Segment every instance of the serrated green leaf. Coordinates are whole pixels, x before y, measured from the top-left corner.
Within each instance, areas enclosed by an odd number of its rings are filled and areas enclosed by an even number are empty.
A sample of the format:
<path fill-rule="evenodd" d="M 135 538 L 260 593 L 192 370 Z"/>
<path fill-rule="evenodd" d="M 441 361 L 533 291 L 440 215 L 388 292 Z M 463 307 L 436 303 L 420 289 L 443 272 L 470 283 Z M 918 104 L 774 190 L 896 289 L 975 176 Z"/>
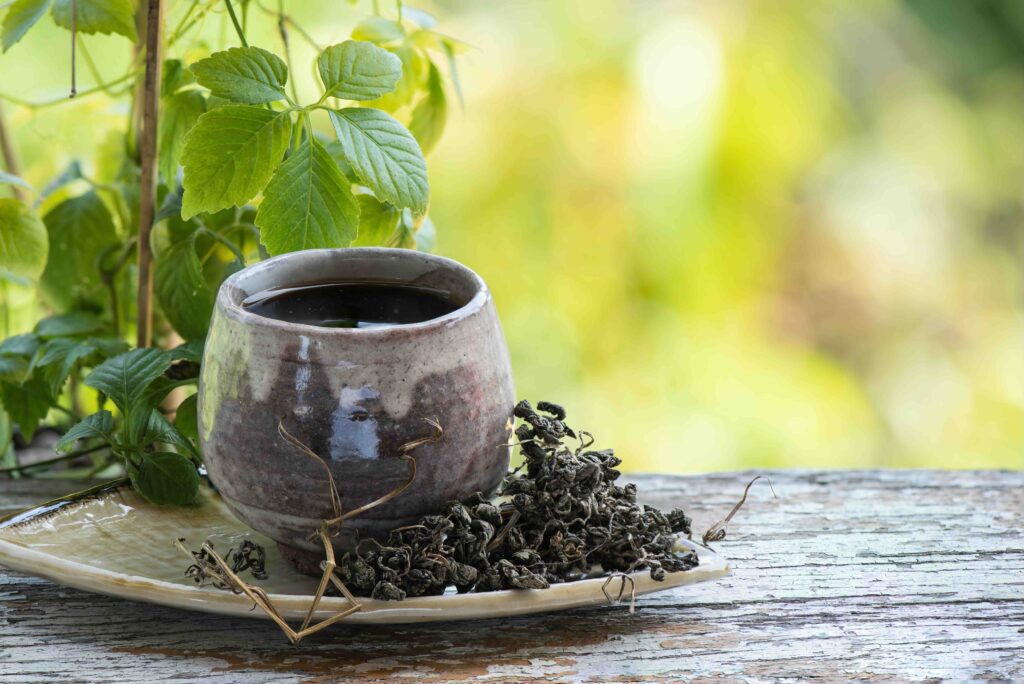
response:
<path fill-rule="evenodd" d="M 47 264 L 40 281 L 41 288 L 48 299 L 57 309 L 68 309 L 76 302 L 95 299 L 104 287 L 98 267 L 98 257 L 107 248 L 118 241 L 117 231 L 109 210 L 95 191 L 90 191 L 82 195 L 63 201 L 48 212 L 43 219 L 47 229 L 50 248 Z"/>
<path fill-rule="evenodd" d="M 356 41 L 346 41 L 329 47 L 322 52 L 317 61 L 320 77 L 325 89 L 325 96 L 362 101 L 376 99 L 394 90 L 396 85 L 402 74 L 402 63 L 395 55 L 368 42 Z"/>
<path fill-rule="evenodd" d="M 185 456 L 171 452 L 156 452 L 143 454 L 143 460 L 134 479 L 134 483 L 137 489 L 146 499 L 155 504 L 166 505 L 184 505 L 190 503 L 195 499 L 199 485 L 199 477 L 195 467 Z"/>
<path fill-rule="evenodd" d="M 193 444 L 188 439 L 177 427 L 169 422 L 158 409 L 154 409 L 150 412 L 148 422 L 139 446 L 147 446 L 158 443 L 174 446 L 182 449 L 185 454 L 192 456 L 198 455 Z"/>
<path fill-rule="evenodd" d="M 155 379 L 145 391 L 139 405 L 148 408 L 153 408 L 159 406 L 166 398 L 173 389 L 186 386 L 195 385 L 198 383 L 198 377 L 190 377 L 181 379 L 173 380 L 165 376 L 162 376 Z"/>
<path fill-rule="evenodd" d="M 325 148 L 334 160 L 345 177 L 352 183 L 357 184 L 362 184 L 361 180 L 345 157 L 341 143 L 335 137 L 327 141 L 320 140 L 323 144 Z"/>
<path fill-rule="evenodd" d="M 360 207 L 360 219 L 358 237 L 352 246 L 384 246 L 394 233 L 401 215 L 401 211 L 390 204 L 381 202 L 371 195 L 362 194 L 357 197 Z"/>
<path fill-rule="evenodd" d="M 5 52 L 7 50 L 20 40 L 37 21 L 44 15 L 48 8 L 51 0 L 15 0 L 5 16 L 0 33 L 0 41 Z"/>
<path fill-rule="evenodd" d="M 192 394 L 182 401 L 177 408 L 175 419 L 175 425 L 182 434 L 198 444 L 197 402 L 198 394 Z"/>
<path fill-rule="evenodd" d="M 415 107 L 410 121 L 409 130 L 417 140 L 424 154 L 429 154 L 439 140 L 445 128 L 447 117 L 447 98 L 444 90 L 440 70 L 431 62 L 427 85 L 427 93 Z"/>
<path fill-rule="evenodd" d="M 39 321 L 35 327 L 34 333 L 42 338 L 86 336 L 102 331 L 108 326 L 96 315 L 85 312 L 72 312 L 72 313 L 50 316 Z"/>
<path fill-rule="evenodd" d="M 1 171 L 0 172 L 0 183 L 15 185 L 34 192 L 34 189 L 31 185 L 21 178 L 15 175 Z"/>
<path fill-rule="evenodd" d="M 186 137 L 182 157 L 185 172 L 182 218 L 187 219 L 201 212 L 212 212 L 245 203 L 265 188 L 288 147 L 292 125 L 289 113 L 271 111 L 250 105 L 226 105 L 209 111 L 202 115 Z"/>
<path fill-rule="evenodd" d="M 49 341 L 43 346 L 34 362 L 33 367 L 41 372 L 43 377 L 48 383 L 53 394 L 58 395 L 65 382 L 73 370 L 76 364 L 89 358 L 97 351 L 97 347 L 90 341 L 82 341 L 71 338 L 56 338 Z"/>
<path fill-rule="evenodd" d="M 285 99 L 285 87 L 288 76 L 287 66 L 279 57 L 264 49 L 252 46 L 232 48 L 212 55 L 191 65 L 191 70 L 199 84 L 209 89 L 212 95 L 236 102 L 250 104 L 259 104 Z"/>
<path fill-rule="evenodd" d="M 131 0 L 76 0 L 77 16 L 76 30 L 88 34 L 102 33 L 107 34 L 117 33 L 133 41 L 137 40 L 135 17 L 135 3 Z M 71 16 L 72 0 L 55 0 L 52 13 L 54 20 L 57 25 L 70 30 L 72 26 Z"/>
<path fill-rule="evenodd" d="M 6 338 L 0 345 L 0 355 L 16 355 L 28 358 L 34 356 L 43 342 L 33 333 L 25 333 Z"/>
<path fill-rule="evenodd" d="M 162 177 L 168 185 L 174 185 L 186 135 L 206 110 L 206 100 L 202 93 L 194 89 L 179 92 L 165 98 L 163 113 L 159 125 L 159 170 Z"/>
<path fill-rule="evenodd" d="M 387 49 L 401 60 L 401 76 L 392 92 L 372 101 L 372 107 L 394 113 L 412 103 L 423 86 L 428 74 L 428 60 L 422 50 L 410 45 L 403 45 Z"/>
<path fill-rule="evenodd" d="M 56 450 L 60 452 L 67 451 L 78 439 L 101 438 L 109 441 L 113 432 L 113 416 L 108 410 L 101 410 L 86 417 L 67 431 L 55 445 Z"/>
<path fill-rule="evenodd" d="M 37 281 L 45 268 L 48 250 L 48 240 L 45 226 L 42 221 L 20 202 L 15 199 L 0 199 L 0 270 L 6 270 L 15 276 Z"/>
<path fill-rule="evenodd" d="M 406 34 L 404 29 L 398 22 L 383 17 L 373 16 L 359 23 L 352 32 L 351 37 L 355 40 L 376 43 L 385 43 L 403 40 Z"/>
<path fill-rule="evenodd" d="M 205 339 L 214 305 L 215 293 L 208 286 L 203 276 L 202 265 L 196 252 L 196 233 L 189 238 L 171 245 L 156 262 L 154 277 L 154 290 L 163 312 L 176 331 L 185 339 Z"/>
<path fill-rule="evenodd" d="M 179 89 L 194 82 L 194 76 L 181 59 L 167 59 L 163 62 L 161 86 L 161 97 L 168 97 L 173 94 Z"/>
<path fill-rule="evenodd" d="M 20 384 L 26 377 L 29 367 L 29 360 L 20 356 L 0 356 L 0 381 Z"/>
<path fill-rule="evenodd" d="M 26 440 L 30 440 L 40 421 L 46 416 L 54 402 L 47 383 L 42 379 L 33 377 L 21 384 L 17 384 L 4 382 L 0 383 L 0 399 L 11 418 L 20 428 Z"/>
<path fill-rule="evenodd" d="M 363 181 L 377 197 L 398 207 L 409 208 L 416 214 L 425 214 L 429 195 L 429 186 L 425 161 L 416 140 L 399 122 L 385 112 L 369 108 L 346 108 L 339 110 L 331 110 L 329 114 L 345 156 Z"/>
<path fill-rule="evenodd" d="M 143 348 L 130 351 L 107 360 L 95 368 L 85 379 L 85 384 L 105 393 L 127 417 L 141 405 L 151 383 L 162 375 L 171 364 L 170 355 L 165 351 L 154 348 Z"/>
<path fill-rule="evenodd" d="M 306 138 L 298 150 L 282 164 L 266 189 L 255 220 L 261 232 L 261 241 L 271 255 L 305 249 L 348 246 L 356 236 L 358 228 L 359 209 L 348 182 L 330 155 L 315 138 Z"/>

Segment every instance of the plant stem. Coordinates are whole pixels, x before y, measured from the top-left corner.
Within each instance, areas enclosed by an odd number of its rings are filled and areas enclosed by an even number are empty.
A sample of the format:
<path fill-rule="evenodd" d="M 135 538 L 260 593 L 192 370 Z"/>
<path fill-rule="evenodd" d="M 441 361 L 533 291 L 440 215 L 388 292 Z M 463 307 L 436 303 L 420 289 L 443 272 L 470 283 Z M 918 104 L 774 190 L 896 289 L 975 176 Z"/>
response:
<path fill-rule="evenodd" d="M 248 47 L 248 43 L 245 36 L 244 32 L 233 7 L 231 0 L 224 0 L 226 7 L 232 23 L 243 47 Z"/>
<path fill-rule="evenodd" d="M 243 267 L 245 266 L 245 259 L 243 254 L 236 244 L 221 234 L 204 227 L 200 229 L 200 232 L 207 234 L 234 254 L 240 265 Z M 202 261 L 205 261 L 205 256 Z"/>
<path fill-rule="evenodd" d="M 142 107 L 143 111 L 140 150 L 141 172 L 138 240 L 137 347 L 148 347 L 152 340 L 152 299 L 153 295 L 152 254 L 150 247 L 150 236 L 155 211 L 157 176 L 156 178 L 158 111 L 161 61 L 160 54 L 162 23 L 162 0 L 147 0 L 146 24 L 145 73 L 142 94 Z"/>
<path fill-rule="evenodd" d="M 0 93 L 0 100 L 6 100 L 20 106 L 31 109 L 39 109 L 61 104 L 68 101 L 68 97 L 63 97 L 55 99 L 36 102 L 29 101 L 18 97 L 3 93 Z M 111 87 L 134 78 L 138 75 L 138 71 L 134 69 L 132 71 L 114 80 L 78 92 L 75 98 L 77 102 L 85 96 L 105 91 L 109 91 Z"/>
<path fill-rule="evenodd" d="M 8 135 L 4 120 L 2 108 L 0 106 L 0 151 L 3 157 L 4 165 L 8 173 L 20 177 L 19 167 L 13 146 Z M 11 188 L 15 198 L 21 201 L 24 197 L 20 187 L 12 184 Z"/>
<path fill-rule="evenodd" d="M 289 79 L 293 97 L 296 103 L 299 101 L 299 97 L 293 68 L 290 48 L 285 16 L 283 8 L 283 0 L 278 0 L 278 12 L 277 27 L 283 46 L 285 58 L 289 73 L 294 76 Z"/>
<path fill-rule="evenodd" d="M 50 459 L 29 464 L 19 465 L 0 469 L 0 473 L 12 473 L 35 468 L 54 464 L 76 458 L 109 448 L 108 444 L 104 443 L 91 447 L 78 450 Z"/>

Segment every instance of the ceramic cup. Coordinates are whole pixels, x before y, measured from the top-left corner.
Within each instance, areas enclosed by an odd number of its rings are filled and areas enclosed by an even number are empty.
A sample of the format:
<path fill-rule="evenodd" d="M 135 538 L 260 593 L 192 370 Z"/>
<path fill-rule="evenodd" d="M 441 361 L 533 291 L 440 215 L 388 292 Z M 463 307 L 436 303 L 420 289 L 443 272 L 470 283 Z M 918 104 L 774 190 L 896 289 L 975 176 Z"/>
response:
<path fill-rule="evenodd" d="M 205 349 L 199 391 L 199 427 L 202 452 L 210 478 L 232 511 L 252 528 L 276 540 L 301 568 L 303 554 L 315 571 L 320 544 L 309 539 L 324 518 L 332 517 L 332 503 L 324 465 L 287 443 L 278 430 L 279 423 L 327 463 L 341 495 L 343 509 L 348 511 L 379 498 L 407 480 L 411 467 L 399 458 L 401 445 L 434 432 L 426 419 L 436 419 L 444 429 L 440 440 L 414 449 L 417 471 L 414 483 L 401 495 L 346 522 L 334 545 L 339 551 L 350 547 L 360 538 L 384 536 L 391 529 L 442 509 L 446 502 L 495 489 L 508 469 L 514 395 L 507 349 L 489 289 L 477 274 L 453 260 L 408 250 L 377 248 L 298 251 L 264 261 L 230 276 L 220 288 Z M 420 323 L 365 329 L 326 328 L 266 318 L 243 309 L 243 300 L 266 289 L 318 283 L 364 280 L 404 283 L 446 291 L 462 306 L 449 314 Z"/>

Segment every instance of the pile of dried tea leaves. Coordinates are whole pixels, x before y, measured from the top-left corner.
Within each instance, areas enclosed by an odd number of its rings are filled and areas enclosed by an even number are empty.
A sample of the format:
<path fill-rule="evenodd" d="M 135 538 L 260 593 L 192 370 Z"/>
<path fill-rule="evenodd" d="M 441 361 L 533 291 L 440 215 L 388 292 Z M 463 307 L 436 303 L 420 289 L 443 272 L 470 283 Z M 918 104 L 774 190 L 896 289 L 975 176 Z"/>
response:
<path fill-rule="evenodd" d="M 666 513 L 637 503 L 635 484 L 617 485 L 619 460 L 611 450 L 592 450 L 593 438 L 588 432 L 575 433 L 565 422 L 565 409 L 549 402 L 539 402 L 536 411 L 527 400 L 516 405 L 514 415 L 522 421 L 515 432 L 525 463 L 507 476 L 498 491 L 502 503 L 494 504 L 480 493 L 463 502 L 451 502 L 441 514 L 426 516 L 417 523 L 393 530 L 384 543 L 366 539 L 338 561 L 337 573 L 353 595 L 398 601 L 408 596 L 439 595 L 453 585 L 459 592 L 546 588 L 551 584 L 647 569 L 654 580 L 663 580 L 667 572 L 685 571 L 698 565 L 696 553 L 673 551 L 677 533 L 690 534 L 690 519 L 679 509 Z"/>

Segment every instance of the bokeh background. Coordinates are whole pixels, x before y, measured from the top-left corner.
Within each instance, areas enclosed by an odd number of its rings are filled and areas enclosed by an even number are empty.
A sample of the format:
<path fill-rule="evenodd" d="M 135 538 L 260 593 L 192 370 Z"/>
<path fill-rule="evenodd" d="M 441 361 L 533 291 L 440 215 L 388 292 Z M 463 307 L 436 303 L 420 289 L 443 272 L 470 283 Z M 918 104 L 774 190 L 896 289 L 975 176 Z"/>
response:
<path fill-rule="evenodd" d="M 510 344 L 519 396 L 565 403 L 571 420 L 620 452 L 628 470 L 680 472 L 760 467 L 1021 467 L 1024 463 L 1024 3 L 1017 0 L 795 0 L 672 2 L 613 0 L 466 2 L 424 4 L 440 19 L 438 29 L 475 46 L 458 60 L 465 106 L 453 106 L 447 132 L 429 160 L 438 251 L 471 265 L 491 284 Z M 40 186 L 70 160 L 102 148 L 108 130 L 121 124 L 127 104 L 100 96 L 59 108 L 27 109 L 4 103 L 29 180 Z M 33 98 L 60 97 L 68 84 L 67 34 L 48 23 L 0 58 L 0 92 Z M 285 7 L 321 45 L 339 41 L 373 9 L 369 2 L 291 1 Z M 87 43 L 100 71 L 110 78 L 123 73 L 131 50 L 122 38 L 96 36 Z M 7 329 L 28 329 L 41 307 L 29 289 L 7 291 Z M 250 23 L 251 42 L 278 49 L 274 22 L 256 14 Z M 210 39 L 231 35 L 223 11 L 214 11 L 202 31 Z M 313 51 L 295 40 L 295 61 L 312 65 Z M 313 93 L 312 71 L 295 74 L 303 90 Z M 200 57 L 205 47 L 200 40 L 185 47 Z"/>

